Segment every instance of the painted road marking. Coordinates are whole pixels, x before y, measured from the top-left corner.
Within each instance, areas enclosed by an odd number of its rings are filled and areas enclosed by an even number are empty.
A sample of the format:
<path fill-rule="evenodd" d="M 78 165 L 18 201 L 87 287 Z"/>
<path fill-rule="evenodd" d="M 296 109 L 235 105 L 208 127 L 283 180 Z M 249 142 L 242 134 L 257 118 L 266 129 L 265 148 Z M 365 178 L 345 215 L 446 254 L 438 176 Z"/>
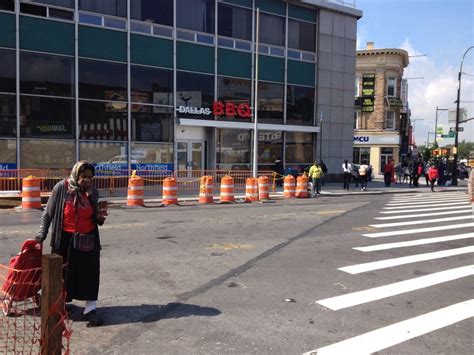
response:
<path fill-rule="evenodd" d="M 446 192 L 433 194 L 433 193 L 427 190 L 425 193 L 405 194 L 394 196 L 393 199 L 414 198 L 418 198 L 434 196 L 438 195 L 441 196 L 449 196 L 465 194 L 465 192 L 464 191 L 460 191 Z"/>
<path fill-rule="evenodd" d="M 474 299 L 472 299 L 452 305 L 403 321 L 351 338 L 345 340 L 334 344 L 305 353 L 304 355 L 329 355 L 352 354 L 370 354 L 387 348 L 417 337 L 462 321 L 474 317 Z"/>
<path fill-rule="evenodd" d="M 335 214 L 341 214 L 347 212 L 344 210 L 331 210 L 329 211 L 323 211 L 317 212 L 318 215 L 322 215 Z"/>
<path fill-rule="evenodd" d="M 426 200 L 413 202 L 398 202 L 394 203 L 390 202 L 385 205 L 388 206 L 413 206 L 425 204 L 430 203 L 446 203 L 463 202 L 467 201 L 467 197 L 463 197 L 461 198 L 455 198 L 439 200 L 440 199 L 434 200 Z"/>
<path fill-rule="evenodd" d="M 212 243 L 214 244 L 209 244 L 207 248 L 206 246 L 206 249 L 219 249 L 223 250 L 242 249 L 249 249 L 253 248 L 253 245 L 249 244 L 228 243 Z"/>
<path fill-rule="evenodd" d="M 469 207 L 470 206 L 461 205 L 459 206 L 437 207 L 431 208 L 420 208 L 404 210 L 386 211 L 380 211 L 380 213 L 384 214 L 405 213 L 420 212 L 437 211 L 441 210 L 443 211 L 447 210 L 462 209 Z"/>
<path fill-rule="evenodd" d="M 334 311 L 386 298 L 443 283 L 465 277 L 474 275 L 474 264 L 466 266 L 435 273 L 428 275 L 386 285 L 365 290 L 325 299 L 315 302 Z"/>
<path fill-rule="evenodd" d="M 442 218 L 432 219 L 421 220 L 409 221 L 397 222 L 378 224 L 372 224 L 369 226 L 373 227 L 378 228 L 397 227 L 398 226 L 413 225 L 429 223 L 437 223 L 454 221 L 463 220 L 474 219 L 474 216 L 470 215 L 466 215 L 468 216 L 459 216 Z"/>
<path fill-rule="evenodd" d="M 360 264 L 353 265 L 345 267 L 339 268 L 337 269 L 351 274 L 357 274 L 369 271 L 377 270 L 391 267 L 424 261 L 443 258 L 459 255 L 463 254 L 474 253 L 474 246 L 468 246 L 464 247 L 446 250 L 434 252 L 419 254 L 402 257 L 395 258 Z"/>
<path fill-rule="evenodd" d="M 402 219 L 413 218 L 424 217 L 435 216 L 446 215 L 457 214 L 468 213 L 472 213 L 472 209 L 468 209 L 464 210 L 460 210 L 448 211 L 431 213 L 417 214 L 410 214 L 393 216 L 383 217 L 375 217 L 376 220 L 387 220 Z"/>
<path fill-rule="evenodd" d="M 373 231 L 377 230 L 376 228 L 368 226 L 364 226 L 360 227 L 354 227 L 351 229 L 358 231 Z"/>
<path fill-rule="evenodd" d="M 438 199 L 453 198 L 466 196 L 466 193 L 462 192 L 463 193 L 449 194 L 429 194 L 422 196 L 400 196 L 394 197 L 390 200 L 393 201 L 400 201 L 400 202 L 416 200 L 431 199 Z"/>
<path fill-rule="evenodd" d="M 353 248 L 353 249 L 365 252 L 377 251 L 382 250 L 386 250 L 396 248 L 408 247 L 412 246 L 443 242 L 456 240 L 463 239 L 474 238 L 474 233 L 466 233 L 462 234 L 446 236 L 430 238 L 419 239 L 410 241 L 401 242 L 387 243 L 369 246 L 363 247 L 357 247 Z"/>
<path fill-rule="evenodd" d="M 392 236 L 400 235 L 404 235 L 429 232 L 435 231 L 448 230 L 460 228 L 474 227 L 474 223 L 464 223 L 462 224 L 448 225 L 433 227 L 420 228 L 407 230 L 403 230 L 384 232 L 364 234 L 362 236 L 373 238 Z"/>
<path fill-rule="evenodd" d="M 441 202 L 434 204 L 427 204 L 408 206 L 401 206 L 389 207 L 385 207 L 382 209 L 386 210 L 386 209 L 390 210 L 401 209 L 405 209 L 411 207 L 415 208 L 426 207 L 438 207 L 447 206 L 466 205 L 470 205 L 470 202 L 466 200 L 465 202 L 452 202 L 445 203 Z"/>

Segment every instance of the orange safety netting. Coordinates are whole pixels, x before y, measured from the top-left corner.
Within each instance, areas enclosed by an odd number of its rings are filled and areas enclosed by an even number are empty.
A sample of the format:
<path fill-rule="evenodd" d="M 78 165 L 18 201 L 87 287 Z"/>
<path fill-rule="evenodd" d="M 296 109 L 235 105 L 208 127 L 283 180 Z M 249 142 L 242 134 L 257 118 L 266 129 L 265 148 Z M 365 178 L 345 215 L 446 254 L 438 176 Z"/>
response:
<path fill-rule="evenodd" d="M 16 270 L 0 264 L 0 284 L 2 287 L 0 290 L 0 298 L 2 311 L 0 315 L 0 354 L 37 354 L 41 353 L 41 348 L 49 334 L 45 334 L 42 338 L 41 329 L 41 268 L 37 268 L 25 270 Z M 50 308 L 50 312 L 48 317 L 55 317 L 58 321 L 48 333 L 56 331 L 58 326 L 62 328 L 62 334 L 63 342 L 61 352 L 67 354 L 70 352 L 71 323 L 67 317 L 67 313 L 64 306 L 65 292 L 63 291 L 58 299 Z"/>

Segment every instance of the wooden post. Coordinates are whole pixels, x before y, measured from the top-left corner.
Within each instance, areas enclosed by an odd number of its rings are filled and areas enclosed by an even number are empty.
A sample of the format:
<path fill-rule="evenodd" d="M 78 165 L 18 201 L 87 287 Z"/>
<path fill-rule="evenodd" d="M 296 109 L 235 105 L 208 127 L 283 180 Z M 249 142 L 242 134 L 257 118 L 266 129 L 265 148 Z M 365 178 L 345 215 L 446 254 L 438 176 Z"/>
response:
<path fill-rule="evenodd" d="M 62 257 L 56 254 L 44 254 L 42 257 L 42 271 L 41 294 L 41 340 L 42 338 L 41 351 L 41 355 L 60 355 L 62 348 L 62 335 L 63 327 L 59 325 L 60 319 L 60 313 L 64 307 L 63 303 L 64 299 L 61 298 L 62 286 Z"/>

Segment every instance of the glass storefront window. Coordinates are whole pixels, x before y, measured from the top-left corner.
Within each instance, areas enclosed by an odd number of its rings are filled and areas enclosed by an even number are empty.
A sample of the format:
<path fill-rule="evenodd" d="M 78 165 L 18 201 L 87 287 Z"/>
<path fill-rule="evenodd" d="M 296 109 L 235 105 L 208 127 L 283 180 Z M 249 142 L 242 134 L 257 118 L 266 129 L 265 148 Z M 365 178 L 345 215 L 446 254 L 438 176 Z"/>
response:
<path fill-rule="evenodd" d="M 151 142 L 172 142 L 174 133 L 173 116 L 173 108 L 140 105 L 132 105 L 132 140 Z"/>
<path fill-rule="evenodd" d="M 315 40 L 316 24 L 290 19 L 288 21 L 288 47 L 305 51 L 314 52 L 315 50 Z"/>
<path fill-rule="evenodd" d="M 173 26 L 173 0 L 134 0 L 130 2 L 131 12 L 131 18 L 136 20 L 143 21 L 150 23 L 155 23 L 169 26 Z"/>
<path fill-rule="evenodd" d="M 131 145 L 131 153 L 132 161 L 136 161 L 138 165 L 139 164 L 166 164 L 170 165 L 173 164 L 173 144 L 171 143 L 152 144 L 142 143 L 137 143 L 133 142 Z"/>
<path fill-rule="evenodd" d="M 15 4 L 14 0 L 4 0 L 0 1 L 0 10 L 9 11 L 14 11 L 15 5 Z"/>
<path fill-rule="evenodd" d="M 177 71 L 177 96 L 176 100 L 177 110 L 177 115 L 184 118 L 205 119 L 215 119 L 212 115 L 212 108 L 214 97 L 214 76 L 209 75 Z"/>
<path fill-rule="evenodd" d="M 69 57 L 39 54 L 26 52 L 20 52 L 20 92 L 23 93 L 43 95 L 59 96 L 70 97 L 74 96 L 74 59 Z"/>
<path fill-rule="evenodd" d="M 52 138 L 75 139 L 75 109 L 74 100 L 70 99 L 65 99 L 25 96 L 21 96 L 20 101 L 20 133 L 22 138 Z"/>
<path fill-rule="evenodd" d="M 16 124 L 16 96 L 12 95 L 0 94 L 0 137 L 16 137 L 16 131 L 17 133 Z"/>
<path fill-rule="evenodd" d="M 173 105 L 173 72 L 169 70 L 131 65 L 131 96 L 132 102 L 147 103 L 151 103 L 161 105 Z"/>
<path fill-rule="evenodd" d="M 42 168 L 65 169 L 70 169 L 76 163 L 75 154 L 75 144 L 73 140 L 58 140 L 36 139 L 22 139 L 20 152 L 22 168 Z"/>
<path fill-rule="evenodd" d="M 353 150 L 353 162 L 356 164 L 360 164 L 364 163 L 369 165 L 370 163 L 370 147 L 354 147 Z"/>
<path fill-rule="evenodd" d="M 252 15 L 251 10 L 246 9 L 225 4 L 219 3 L 218 6 L 218 35 L 235 38 L 251 41 L 252 39 Z"/>
<path fill-rule="evenodd" d="M 218 100 L 224 103 L 229 102 L 236 104 L 234 105 L 245 104 L 251 106 L 251 81 L 245 79 L 225 77 L 219 76 L 217 80 L 218 95 Z M 217 119 L 220 120 L 246 122 L 250 122 L 252 121 L 251 117 L 240 117 L 237 115 L 234 117 L 218 116 Z"/>
<path fill-rule="evenodd" d="M 14 50 L 0 49 L 0 92 L 5 92 L 16 93 L 16 59 Z"/>
<path fill-rule="evenodd" d="M 26 0 L 22 0 L 22 2 L 31 2 L 40 3 L 48 5 L 52 5 L 60 7 L 72 8 L 72 10 L 75 6 L 75 0 Z"/>
<path fill-rule="evenodd" d="M 94 141 L 89 141 L 87 142 L 79 142 L 79 154 L 81 160 L 86 160 L 92 163 L 99 164 L 116 164 L 123 165 L 118 167 L 119 168 L 127 169 L 127 144 L 125 143 L 112 142 Z"/>
<path fill-rule="evenodd" d="M 0 139 L 0 170 L 5 169 L 3 170 L 8 170 L 16 167 L 16 140 Z"/>
<path fill-rule="evenodd" d="M 79 105 L 79 123 L 80 139 L 91 140 L 118 140 L 122 141 L 128 139 L 128 132 L 127 125 L 128 119 L 127 108 L 127 104 L 116 102 L 101 102 L 80 100 Z"/>
<path fill-rule="evenodd" d="M 260 42 L 262 43 L 284 47 L 285 43 L 285 18 L 279 16 L 271 15 L 264 13 L 260 13 L 259 24 L 260 30 L 259 28 Z"/>
<path fill-rule="evenodd" d="M 297 86 L 293 85 L 287 85 L 287 124 L 302 125 L 313 125 L 314 121 L 314 88 Z"/>
<path fill-rule="evenodd" d="M 285 158 L 286 164 L 309 164 L 313 162 L 313 133 L 293 132 L 286 132 L 286 154 Z"/>
<path fill-rule="evenodd" d="M 239 170 L 242 165 L 246 167 L 250 165 L 251 159 L 250 155 L 251 149 L 251 133 L 249 130 L 227 129 L 217 129 L 216 132 L 217 136 L 216 157 L 216 162 L 219 169 Z"/>
<path fill-rule="evenodd" d="M 127 65 L 125 64 L 116 63 L 93 60 L 79 59 L 79 97 L 102 100 L 121 101 L 127 101 Z"/>
<path fill-rule="evenodd" d="M 127 16 L 127 0 L 79 0 L 79 9 L 82 10 L 97 13 L 114 16 L 126 18 Z"/>
<path fill-rule="evenodd" d="M 259 82 L 258 101 L 258 122 L 262 123 L 283 124 L 283 109 L 284 89 L 284 85 L 280 84 L 271 83 L 265 82 Z"/>
<path fill-rule="evenodd" d="M 279 131 L 258 131 L 258 164 L 269 164 L 273 166 L 276 159 L 281 159 L 283 153 L 283 132 Z"/>
<path fill-rule="evenodd" d="M 214 33 L 215 9 L 215 0 L 176 0 L 177 16 L 177 27 L 201 32 Z"/>

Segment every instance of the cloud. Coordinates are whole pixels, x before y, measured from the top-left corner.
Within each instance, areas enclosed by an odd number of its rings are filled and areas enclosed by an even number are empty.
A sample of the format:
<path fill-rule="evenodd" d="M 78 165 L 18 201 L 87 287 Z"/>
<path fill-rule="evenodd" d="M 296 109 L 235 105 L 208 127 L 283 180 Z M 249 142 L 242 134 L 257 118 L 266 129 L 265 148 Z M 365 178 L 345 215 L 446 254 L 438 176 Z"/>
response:
<path fill-rule="evenodd" d="M 366 46 L 367 30 L 363 27 L 359 27 L 358 25 L 357 32 L 357 37 L 356 44 L 357 50 L 362 50 L 366 48 Z"/>
<path fill-rule="evenodd" d="M 458 74 L 459 68 L 455 68 L 445 63 L 441 63 L 430 57 L 430 53 L 425 57 L 410 57 L 410 65 L 405 69 L 404 77 L 408 79 L 408 99 L 411 111 L 411 118 L 424 120 L 414 122 L 415 128 L 415 139 L 418 146 L 426 143 L 428 132 L 434 132 L 436 112 L 436 107 L 444 109 L 455 109 L 458 85 Z M 463 75 L 461 89 L 461 106 L 467 109 L 467 118 L 474 117 L 474 76 Z M 460 140 L 465 139 L 474 142 L 474 125 L 472 121 L 463 125 L 465 131 L 460 134 Z M 454 123 L 448 123 L 448 111 L 438 111 L 438 125 L 443 125 L 446 132 L 450 127 L 454 127 Z M 408 51 L 409 55 L 413 56 L 425 54 L 414 48 L 408 37 L 399 47 Z M 463 73 L 473 73 L 474 69 L 470 64 L 470 60 L 465 59 Z M 443 140 L 440 145 L 452 143 L 448 140 Z M 433 140 L 432 134 L 429 141 Z M 474 51 L 468 55 L 474 55 Z"/>

